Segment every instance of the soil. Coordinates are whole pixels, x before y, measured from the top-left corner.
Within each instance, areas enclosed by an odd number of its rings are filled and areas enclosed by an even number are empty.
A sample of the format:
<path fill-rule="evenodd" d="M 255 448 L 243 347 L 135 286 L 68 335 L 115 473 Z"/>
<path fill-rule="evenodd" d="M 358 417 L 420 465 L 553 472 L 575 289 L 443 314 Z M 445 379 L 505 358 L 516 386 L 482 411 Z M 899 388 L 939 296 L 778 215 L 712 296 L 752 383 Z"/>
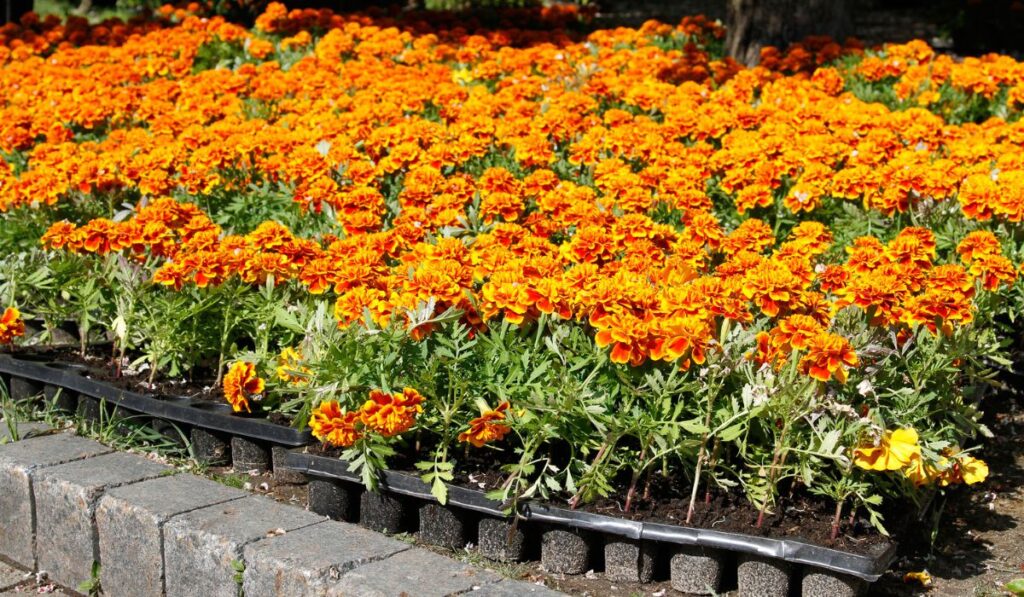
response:
<path fill-rule="evenodd" d="M 579 510 L 622 519 L 669 524 L 775 538 L 799 539 L 813 544 L 858 554 L 878 555 L 888 547 L 891 541 L 871 526 L 865 516 L 854 516 L 851 523 L 849 510 L 843 512 L 839 534 L 834 541 L 831 536 L 835 504 L 799 491 L 781 498 L 779 504 L 766 515 L 761 528 L 755 527 L 760 512 L 745 497 L 734 492 L 712 491 L 707 502 L 702 491 L 691 524 L 685 525 L 691 490 L 688 480 L 678 476 L 668 479 L 657 474 L 652 479 L 649 499 L 635 498 L 630 513 L 624 510 L 628 478 L 614 484 L 621 489 L 616 494 L 579 506 Z M 508 462 L 513 449 L 500 450 L 472 450 L 457 457 L 459 461 L 453 484 L 463 487 L 484 492 L 499 488 L 506 476 L 497 468 Z M 414 450 L 402 450 L 389 462 L 391 470 L 419 476 L 413 465 L 416 460 Z M 890 522 L 887 528 L 894 535 L 900 535 L 899 521 L 909 519 L 897 513 L 906 511 L 906 504 L 887 506 L 885 520 Z M 308 447 L 309 453 L 332 458 L 340 457 L 342 450 L 321 445 Z M 553 507 L 570 508 L 564 501 L 546 502 Z M 418 454 L 428 453 L 422 446 Z"/>
<path fill-rule="evenodd" d="M 117 388 L 147 394 L 180 396 L 199 401 L 222 403 L 224 398 L 221 388 L 216 385 L 214 372 L 208 368 L 200 367 L 191 372 L 189 378 L 169 379 L 159 376 L 150 385 L 147 372 L 135 372 L 123 370 L 119 376 L 115 370 L 114 361 L 108 347 L 92 345 L 84 356 L 78 348 L 70 347 L 52 348 L 18 347 L 13 354 L 17 356 L 27 356 L 59 362 L 82 365 L 88 368 L 90 379 L 103 382 Z M 271 413 L 265 417 L 269 422 L 285 426 L 291 426 L 291 419 L 280 413 Z M 126 360 L 133 360 L 138 355 L 129 355 Z"/>

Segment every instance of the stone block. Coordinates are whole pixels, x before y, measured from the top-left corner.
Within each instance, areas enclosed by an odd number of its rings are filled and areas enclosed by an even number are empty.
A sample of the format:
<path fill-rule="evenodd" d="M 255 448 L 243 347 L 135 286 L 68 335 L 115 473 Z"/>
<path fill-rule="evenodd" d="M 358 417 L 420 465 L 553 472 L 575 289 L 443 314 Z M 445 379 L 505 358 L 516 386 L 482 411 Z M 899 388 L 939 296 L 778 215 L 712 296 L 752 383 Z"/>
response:
<path fill-rule="evenodd" d="M 35 540 L 36 520 L 33 505 L 33 475 L 37 469 L 111 452 L 109 448 L 97 442 L 69 434 L 60 433 L 28 439 L 5 445 L 0 445 L 0 554 L 14 562 L 27 568 L 35 569 Z"/>
<path fill-rule="evenodd" d="M 344 575 L 339 583 L 328 591 L 328 595 L 335 596 L 393 597 L 399 595 L 414 595 L 418 597 L 439 597 L 473 591 L 474 587 L 482 587 L 501 579 L 495 573 L 474 567 L 422 549 L 413 548 L 377 562 L 358 567 Z"/>
<path fill-rule="evenodd" d="M 696 595 L 717 594 L 721 582 L 727 559 L 727 553 L 722 551 L 698 546 L 679 546 L 670 561 L 670 580 L 672 588 L 678 591 Z"/>
<path fill-rule="evenodd" d="M 791 567 L 786 561 L 749 554 L 743 554 L 738 557 L 737 576 L 739 594 L 745 597 L 786 597 L 789 592 L 789 577 Z"/>
<path fill-rule="evenodd" d="M 200 508 L 246 497 L 248 493 L 193 475 L 181 474 L 146 481 L 109 490 L 100 500 L 96 512 L 101 567 L 101 584 L 107 597 L 163 594 L 164 590 L 164 524 L 174 516 Z"/>
<path fill-rule="evenodd" d="M 591 533 L 575 529 L 552 528 L 543 533 L 541 545 L 541 561 L 545 570 L 557 574 L 582 574 L 588 571 L 591 565 L 591 554 L 593 537 Z"/>
<path fill-rule="evenodd" d="M 457 549 L 465 547 L 468 541 L 467 534 L 468 523 L 472 515 L 466 510 L 458 511 L 433 503 L 426 503 L 419 507 L 419 540 L 432 545 L 453 549 Z"/>
<path fill-rule="evenodd" d="M 608 580 L 616 582 L 649 583 L 653 580 L 655 561 L 657 550 L 655 544 L 617 537 L 610 537 L 606 540 L 604 548 L 605 575 Z"/>
<path fill-rule="evenodd" d="M 0 561 L 0 592 L 6 591 L 23 582 L 28 578 L 31 577 L 31 573 L 28 573 L 20 569 L 8 565 Z"/>
<path fill-rule="evenodd" d="M 358 519 L 357 512 L 359 504 L 361 487 L 352 483 L 314 478 L 309 480 L 308 487 L 308 502 L 309 510 L 332 519 L 341 521 L 352 522 Z"/>
<path fill-rule="evenodd" d="M 565 594 L 542 585 L 506 579 L 496 583 L 484 585 L 470 593 L 473 597 L 518 597 L 524 595 L 530 595 L 538 597 L 557 597 Z"/>
<path fill-rule="evenodd" d="M 14 375 L 10 377 L 9 386 L 9 391 L 11 399 L 16 402 L 28 401 L 37 399 L 42 396 L 44 388 L 44 384 L 39 382 Z"/>
<path fill-rule="evenodd" d="M 261 443 L 239 436 L 231 436 L 231 449 L 232 467 L 235 472 L 242 473 L 254 471 L 258 474 L 269 471 L 271 466 L 271 456 L 269 447 Z"/>
<path fill-rule="evenodd" d="M 33 482 L 36 516 L 36 552 L 38 569 L 46 571 L 50 579 L 66 587 L 75 587 L 91 578 L 93 563 L 100 560 L 95 520 L 95 507 L 103 492 L 109 488 L 154 478 L 173 469 L 137 455 L 112 453 L 39 470 Z"/>
<path fill-rule="evenodd" d="M 92 423 L 98 423 L 101 419 L 101 411 L 104 407 L 98 399 L 87 396 L 79 395 L 76 410 L 76 415 L 87 422 Z"/>
<path fill-rule="evenodd" d="M 859 578 L 820 569 L 807 569 L 804 574 L 802 582 L 801 593 L 804 597 L 857 597 L 866 593 L 867 583 Z"/>
<path fill-rule="evenodd" d="M 190 437 L 192 456 L 198 461 L 210 465 L 225 465 L 231 463 L 231 444 L 230 437 L 196 427 L 190 431 Z"/>
<path fill-rule="evenodd" d="M 40 435 L 51 430 L 45 423 L 21 421 L 0 421 L 0 444 L 4 444 Z"/>
<path fill-rule="evenodd" d="M 218 505 L 201 508 L 175 517 L 164 525 L 164 553 L 166 594 L 170 597 L 186 596 L 205 597 L 237 597 L 242 578 L 235 579 L 238 568 L 243 565 L 243 550 L 246 544 L 322 522 L 324 518 L 298 508 L 281 504 L 267 498 L 252 496 Z"/>
<path fill-rule="evenodd" d="M 491 560 L 502 562 L 517 562 L 523 560 L 525 555 L 525 534 L 521 528 L 522 522 L 508 519 L 490 518 L 482 518 L 478 526 L 478 543 L 480 554 Z"/>
<path fill-rule="evenodd" d="M 289 451 L 288 449 L 280 446 L 272 446 L 271 453 L 273 475 L 275 482 L 279 484 L 288 484 L 297 485 L 306 483 L 307 479 L 304 473 L 290 468 L 285 465 L 285 460 Z"/>
<path fill-rule="evenodd" d="M 328 521 L 299 529 L 281 536 L 255 542 L 244 548 L 245 571 L 243 589 L 246 597 L 296 597 L 325 595 L 330 587 L 338 583 L 343 575 L 359 566 L 378 561 L 408 549 L 409 545 L 351 524 Z"/>
<path fill-rule="evenodd" d="M 78 399 L 78 393 L 56 385 L 46 384 L 43 389 L 43 395 L 47 404 L 51 405 L 59 411 L 66 414 L 74 413 L 77 407 Z"/>
<path fill-rule="evenodd" d="M 365 527 L 378 532 L 391 533 L 404 532 L 409 526 L 407 522 L 406 509 L 401 500 L 395 496 L 378 491 L 367 491 L 362 494 L 360 501 L 360 524 Z"/>

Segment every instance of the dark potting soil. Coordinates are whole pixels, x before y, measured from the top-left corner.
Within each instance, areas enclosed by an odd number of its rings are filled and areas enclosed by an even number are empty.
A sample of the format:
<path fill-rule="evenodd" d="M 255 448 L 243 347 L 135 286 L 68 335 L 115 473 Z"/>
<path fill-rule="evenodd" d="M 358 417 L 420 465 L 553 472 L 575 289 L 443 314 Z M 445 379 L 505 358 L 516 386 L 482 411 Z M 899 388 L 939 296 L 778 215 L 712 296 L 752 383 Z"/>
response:
<path fill-rule="evenodd" d="M 760 529 L 755 525 L 760 512 L 740 492 L 712 489 L 709 501 L 705 501 L 705 490 L 700 488 L 694 516 L 689 525 L 685 524 L 692 485 L 681 475 L 667 478 L 655 473 L 651 480 L 648 498 L 644 498 L 644 482 L 639 483 L 629 513 L 624 510 L 629 479 L 615 484 L 620 490 L 610 496 L 579 506 L 578 510 L 628 520 L 659 523 L 774 538 L 799 539 L 813 544 L 857 554 L 878 555 L 892 542 L 869 524 L 866 512 L 857 512 L 851 521 L 849 506 L 842 513 L 839 535 L 834 541 L 831 537 L 835 503 L 798 491 L 779 497 L 779 503 L 767 513 Z M 472 449 L 458 455 L 453 485 L 484 492 L 500 488 L 508 476 L 499 468 L 514 461 L 513 450 Z M 390 469 L 419 477 L 413 465 L 430 451 L 421 446 L 418 458 L 412 446 L 408 446 L 389 461 Z M 887 530 L 894 535 L 899 535 L 904 524 L 909 523 L 906 504 L 892 504 L 882 508 Z M 309 453 L 332 458 L 339 458 L 344 450 L 322 445 L 308 447 Z M 564 501 L 548 501 L 546 505 L 567 509 L 571 507 Z"/>
<path fill-rule="evenodd" d="M 14 356 L 27 356 L 32 358 L 87 366 L 88 378 L 122 389 L 145 394 L 181 396 L 196 400 L 218 403 L 225 403 L 221 386 L 215 386 L 215 375 L 210 367 L 198 367 L 189 373 L 189 377 L 170 379 L 158 374 L 151 384 L 147 371 L 137 372 L 122 370 L 119 376 L 116 367 L 116 358 L 112 356 L 109 348 L 90 346 L 85 355 L 75 347 L 45 348 L 28 346 L 15 349 Z M 291 426 L 291 418 L 280 413 L 271 413 L 266 416 L 267 421 L 284 426 Z M 129 355 L 129 361 L 138 355 Z"/>

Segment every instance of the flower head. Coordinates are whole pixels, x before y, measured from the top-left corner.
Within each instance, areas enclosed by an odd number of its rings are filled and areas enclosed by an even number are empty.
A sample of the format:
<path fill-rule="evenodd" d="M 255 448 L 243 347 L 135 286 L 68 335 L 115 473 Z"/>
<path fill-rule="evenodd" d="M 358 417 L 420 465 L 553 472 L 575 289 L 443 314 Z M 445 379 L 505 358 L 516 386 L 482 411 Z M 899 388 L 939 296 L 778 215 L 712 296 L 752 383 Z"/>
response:
<path fill-rule="evenodd" d="M 493 410 L 486 410 L 480 416 L 469 421 L 469 430 L 459 434 L 458 438 L 459 442 L 467 442 L 478 448 L 483 447 L 484 444 L 500 440 L 512 429 L 507 425 L 498 422 L 506 419 L 505 411 L 510 407 L 509 401 L 504 401 Z"/>
<path fill-rule="evenodd" d="M 915 459 L 920 459 L 921 451 L 918 442 L 918 433 L 912 428 L 904 428 L 886 432 L 877 444 L 865 445 L 854 450 L 854 464 L 863 469 L 876 471 L 899 470 L 911 465 Z"/>
<path fill-rule="evenodd" d="M 233 364 L 224 378 L 224 397 L 232 407 L 234 412 L 239 412 L 243 411 L 251 413 L 249 400 L 259 401 L 265 389 L 265 382 L 257 374 L 254 364 L 242 361 Z"/>
<path fill-rule="evenodd" d="M 16 308 L 12 307 L 8 307 L 0 317 L 0 344 L 11 344 L 16 337 L 24 336 L 25 330 L 25 325 L 21 317 L 20 311 Z"/>
<path fill-rule="evenodd" d="M 312 411 L 309 424 L 315 437 L 324 442 L 339 447 L 348 447 L 354 444 L 362 435 L 360 428 L 360 411 L 342 412 L 338 401 L 324 401 Z"/>
<path fill-rule="evenodd" d="M 415 423 L 415 416 L 421 412 L 424 398 L 419 392 L 411 388 L 404 388 L 402 393 L 389 394 L 381 390 L 371 390 L 368 399 L 360 409 L 360 419 L 364 425 L 383 436 L 390 437 L 403 433 L 412 427 Z"/>

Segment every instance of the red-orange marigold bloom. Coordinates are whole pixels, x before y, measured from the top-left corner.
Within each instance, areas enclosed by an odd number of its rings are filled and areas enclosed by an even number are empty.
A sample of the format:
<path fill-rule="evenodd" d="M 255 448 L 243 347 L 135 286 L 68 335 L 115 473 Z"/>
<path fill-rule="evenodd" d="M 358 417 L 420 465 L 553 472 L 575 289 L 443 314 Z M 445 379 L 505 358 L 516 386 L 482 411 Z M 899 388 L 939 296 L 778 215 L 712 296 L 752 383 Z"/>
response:
<path fill-rule="evenodd" d="M 255 365 L 248 362 L 240 361 L 233 364 L 225 376 L 223 389 L 225 398 L 235 412 L 245 411 L 251 413 L 250 399 L 259 400 L 265 389 L 265 382 L 256 373 Z"/>
<path fill-rule="evenodd" d="M 315 438 L 324 442 L 339 447 L 348 447 L 354 444 L 362 435 L 359 425 L 361 424 L 359 411 L 342 412 L 339 403 L 335 401 L 324 401 L 312 411 L 309 425 Z"/>
<path fill-rule="evenodd" d="M 390 394 L 376 389 L 370 391 L 369 397 L 360 410 L 360 418 L 363 424 L 385 437 L 391 437 L 405 432 L 415 424 L 415 416 L 421 412 L 424 398 L 419 392 L 411 388 L 404 388 L 401 394 Z"/>
<path fill-rule="evenodd" d="M 25 326 L 19 310 L 14 307 L 8 307 L 0 318 L 0 344 L 9 344 L 13 342 L 14 338 L 24 336 L 25 330 Z"/>
<path fill-rule="evenodd" d="M 854 367 L 859 364 L 859 360 L 848 340 L 841 336 L 823 331 L 808 342 L 808 352 L 800 361 L 799 365 L 802 373 L 823 382 L 827 381 L 834 376 L 840 383 L 845 383 L 847 376 L 847 367 Z"/>
<path fill-rule="evenodd" d="M 497 421 L 504 421 L 506 417 L 505 412 L 510 406 L 509 401 L 504 401 L 493 410 L 484 411 L 481 416 L 473 419 L 469 423 L 469 430 L 459 434 L 458 438 L 459 442 L 467 442 L 478 448 L 483 447 L 484 444 L 502 440 L 505 435 L 511 431 L 511 427 Z"/>

